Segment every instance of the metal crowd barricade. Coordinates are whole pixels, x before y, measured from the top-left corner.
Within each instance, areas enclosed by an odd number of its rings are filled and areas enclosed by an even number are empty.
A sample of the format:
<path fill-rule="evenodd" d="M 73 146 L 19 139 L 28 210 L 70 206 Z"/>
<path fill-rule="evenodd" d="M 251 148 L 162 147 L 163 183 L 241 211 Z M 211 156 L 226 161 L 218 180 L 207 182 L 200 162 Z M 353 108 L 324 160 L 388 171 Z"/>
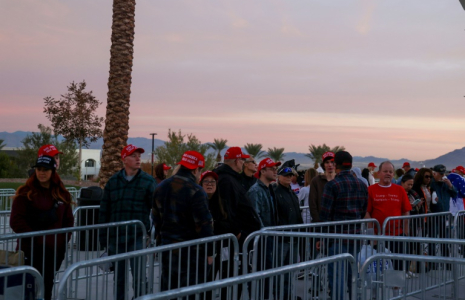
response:
<path fill-rule="evenodd" d="M 142 296 L 135 300 L 197 299 L 201 299 L 202 295 L 215 292 L 220 289 L 238 289 L 239 285 L 256 287 L 247 297 L 253 300 L 257 300 L 266 299 L 263 282 L 273 282 L 274 288 L 270 286 L 268 291 L 269 295 L 268 299 L 272 299 L 274 294 L 274 299 L 295 299 L 299 297 L 304 300 L 311 299 L 330 299 L 327 286 L 319 292 L 321 296 L 318 298 L 312 296 L 309 290 L 313 290 L 316 282 L 310 278 L 305 281 L 294 280 L 290 294 L 286 295 L 282 293 L 284 288 L 282 278 L 287 276 L 292 278 L 294 274 L 301 273 L 311 274 L 316 270 L 323 269 L 331 264 L 339 266 L 345 270 L 344 274 L 340 274 L 343 279 L 343 285 L 351 285 L 352 295 L 346 293 L 342 295 L 332 295 L 334 299 L 355 299 L 356 283 L 355 279 L 348 281 L 347 270 L 356 271 L 355 259 L 350 254 L 342 254 L 334 256 L 281 267 L 270 270 L 243 275 L 237 277 L 224 279 L 209 283 L 196 285 L 191 287 L 183 288 Z M 233 300 L 240 299 L 240 294 L 236 297 L 230 293 L 226 298 L 220 297 L 221 300 Z M 246 289 L 243 288 L 243 297 Z M 274 292 L 279 290 L 281 292 Z"/>
<path fill-rule="evenodd" d="M 95 220 L 98 220 L 98 211 L 100 207 L 99 205 L 94 205 L 92 206 L 80 206 L 74 209 L 73 212 L 74 219 L 75 223 L 75 226 L 83 226 L 92 225 L 96 223 Z"/>
<path fill-rule="evenodd" d="M 213 282 L 223 270 L 229 272 L 227 268 L 232 267 L 231 275 L 227 277 L 235 278 L 238 274 L 238 256 L 239 246 L 236 237 L 230 234 L 216 236 L 140 250 L 74 263 L 66 269 L 60 281 L 57 295 L 59 299 L 77 298 L 89 300 L 99 300 L 114 299 L 118 288 L 122 289 L 125 299 L 157 292 L 161 290 L 170 290 L 185 286 L 190 287 L 206 282 Z M 74 280 L 80 273 L 89 274 L 94 274 L 92 278 L 87 278 L 81 281 Z M 212 255 L 219 259 L 213 259 L 208 273 L 208 258 Z M 113 272 L 103 272 L 98 269 L 113 270 Z M 233 265 L 229 265 L 227 260 L 231 257 Z M 225 247 L 233 254 L 225 254 Z"/>
<path fill-rule="evenodd" d="M 407 297 L 418 297 L 425 300 L 427 295 L 432 298 L 447 299 L 460 299 L 460 290 L 459 276 L 465 268 L 465 260 L 459 258 L 437 257 L 431 257 L 418 255 L 376 254 L 366 259 L 360 270 L 360 281 L 362 285 L 361 294 L 362 300 L 371 299 L 403 299 Z M 398 261 L 407 264 L 414 261 L 421 267 L 419 278 L 407 279 L 404 275 L 402 271 L 398 271 L 392 268 Z M 439 264 L 447 267 L 441 270 L 427 271 L 428 264 Z"/>
<path fill-rule="evenodd" d="M 383 224 L 383 235 L 391 236 L 398 235 L 398 228 L 402 228 L 403 234 L 406 236 L 416 237 L 443 238 L 450 238 L 454 236 L 453 230 L 454 216 L 449 212 L 444 212 L 440 213 L 434 213 L 414 215 L 391 217 L 386 218 Z M 436 255 L 437 252 L 441 252 L 441 256 L 448 256 L 450 249 L 446 246 L 438 247 L 438 245 L 430 243 L 423 253 L 419 248 L 414 249 L 408 254 L 421 254 Z M 404 232 L 405 230 L 408 226 L 408 232 Z"/>
<path fill-rule="evenodd" d="M 11 213 L 11 211 L 0 211 L 0 235 L 9 234 L 9 233 L 13 233 L 9 224 L 10 217 Z"/>
<path fill-rule="evenodd" d="M 378 253 L 385 254 L 389 254 L 393 253 L 409 255 L 411 250 L 418 247 L 422 250 L 430 244 L 438 245 L 438 247 L 452 247 L 465 246 L 465 240 L 416 237 L 390 236 L 322 233 L 308 233 L 273 231 L 260 231 L 250 235 L 260 235 L 264 238 L 269 237 L 281 242 L 285 239 L 290 240 L 292 248 L 292 241 L 300 238 L 304 238 L 319 244 L 319 251 L 324 253 L 327 256 L 331 256 L 341 253 L 348 253 L 354 256 L 359 266 L 368 258 Z M 390 268 L 396 270 L 396 278 L 400 279 L 407 280 L 407 291 L 413 291 L 418 289 L 419 282 L 424 281 L 429 288 L 436 288 L 452 282 L 447 276 L 451 270 L 458 273 L 459 279 L 464 273 L 464 268 L 458 268 L 454 271 L 454 267 L 446 263 L 441 263 L 442 256 L 437 256 L 431 257 L 431 262 L 422 267 L 422 262 L 423 255 L 415 255 L 416 260 L 401 260 L 393 261 Z M 367 288 L 365 283 L 361 282 L 359 286 L 363 288 Z M 277 257 L 283 254 L 278 251 Z M 328 276 L 330 276 L 330 270 L 328 270 Z"/>
<path fill-rule="evenodd" d="M 0 236 L 0 249 L 11 251 L 24 251 L 26 264 L 33 266 L 42 274 L 45 268 L 53 269 L 54 277 L 55 282 L 59 282 L 59 278 L 64 269 L 76 262 L 100 257 L 105 247 L 107 250 L 110 236 L 114 236 L 117 244 L 122 244 L 127 248 L 139 243 L 145 248 L 148 239 L 146 229 L 143 223 L 137 220 L 128 221 L 77 227 L 71 227 L 59 229 L 39 231 L 15 234 L 8 234 Z M 94 274 L 85 273 L 79 275 L 77 279 L 94 277 Z M 107 240 L 106 246 L 100 247 L 100 241 L 101 237 Z M 135 236 L 134 241 L 128 236 Z"/>
<path fill-rule="evenodd" d="M 272 250 L 280 249 L 281 252 L 286 250 L 279 245 L 289 244 L 289 250 L 292 255 L 286 259 L 290 262 L 305 261 L 325 256 L 325 252 L 316 250 L 316 244 L 313 240 L 306 238 L 296 238 L 291 241 L 282 237 L 263 237 L 260 231 L 250 234 L 244 243 L 243 250 L 243 266 L 250 265 L 250 271 L 255 272 L 259 270 L 268 269 L 282 266 L 286 260 L 279 257 L 280 253 Z M 358 220 L 331 222 L 326 222 L 305 224 L 278 226 L 266 227 L 261 230 L 264 231 L 308 232 L 316 232 L 333 233 L 344 232 L 348 233 L 353 232 L 370 235 L 374 233 L 373 227 L 379 235 L 380 231 L 380 225 L 376 219 L 362 219 Z M 246 268 L 242 268 L 245 275 L 249 270 Z M 274 253 L 272 258 L 270 253 Z"/>
<path fill-rule="evenodd" d="M 9 210 L 11 210 L 12 203 L 14 195 L 15 195 L 16 191 L 13 189 L 7 188 L 9 189 L 0 189 L 0 210 L 4 211 Z"/>
<path fill-rule="evenodd" d="M 0 270 L 0 285 L 4 294 L 0 294 L 0 299 L 2 295 L 3 297 L 2 299 L 8 300 L 13 299 L 13 295 L 9 293 L 14 292 L 14 296 L 18 296 L 19 293 L 21 297 L 16 299 L 43 299 L 44 295 L 44 282 L 42 277 L 39 272 L 35 269 L 29 266 L 20 266 L 18 267 L 8 268 Z M 33 278 L 31 282 L 28 283 L 29 276 Z M 13 287 L 14 291 L 11 291 Z M 19 285 L 15 284 L 19 283 Z"/>
<path fill-rule="evenodd" d="M 73 210 L 75 209 L 77 204 L 77 200 L 80 194 L 80 192 L 82 188 L 78 190 L 74 187 L 66 187 L 66 188 L 68 191 L 70 193 L 73 204 L 72 205 Z"/>

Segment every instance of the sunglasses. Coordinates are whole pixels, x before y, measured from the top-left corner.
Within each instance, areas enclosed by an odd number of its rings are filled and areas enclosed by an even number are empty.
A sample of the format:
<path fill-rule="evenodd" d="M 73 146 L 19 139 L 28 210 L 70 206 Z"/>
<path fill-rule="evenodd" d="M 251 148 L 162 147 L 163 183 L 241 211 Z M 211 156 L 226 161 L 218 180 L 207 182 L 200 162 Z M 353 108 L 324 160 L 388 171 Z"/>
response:
<path fill-rule="evenodd" d="M 251 163 L 255 164 L 257 163 L 253 160 L 249 161 L 245 161 L 245 163 Z"/>
<path fill-rule="evenodd" d="M 204 180 L 202 183 L 202 184 L 209 185 L 215 185 L 216 183 L 216 181 L 215 180 L 211 181 Z"/>
<path fill-rule="evenodd" d="M 287 167 L 279 171 L 279 173 L 287 173 L 291 172 L 292 173 L 292 168 Z M 291 175 L 292 175 L 292 174 L 288 174 Z"/>

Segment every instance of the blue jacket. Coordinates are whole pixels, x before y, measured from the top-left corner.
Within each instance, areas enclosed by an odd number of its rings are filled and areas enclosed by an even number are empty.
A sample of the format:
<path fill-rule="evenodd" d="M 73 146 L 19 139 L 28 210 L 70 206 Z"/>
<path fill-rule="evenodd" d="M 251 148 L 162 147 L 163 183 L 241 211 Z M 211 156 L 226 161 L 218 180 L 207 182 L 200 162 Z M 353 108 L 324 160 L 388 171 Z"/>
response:
<path fill-rule="evenodd" d="M 431 194 L 434 190 L 436 192 L 438 199 L 438 203 L 436 204 L 431 203 L 431 211 L 434 212 L 448 212 L 450 209 L 450 199 L 451 197 L 455 199 L 457 196 L 457 191 L 453 185 L 449 189 L 448 185 L 443 182 L 438 182 L 433 179 L 432 179 L 430 187 L 431 187 Z"/>
<path fill-rule="evenodd" d="M 276 198 L 273 190 L 271 187 L 267 187 L 262 181 L 258 180 L 255 184 L 251 186 L 246 195 L 257 212 L 260 218 L 261 227 L 273 226 L 277 226 L 276 202 Z"/>

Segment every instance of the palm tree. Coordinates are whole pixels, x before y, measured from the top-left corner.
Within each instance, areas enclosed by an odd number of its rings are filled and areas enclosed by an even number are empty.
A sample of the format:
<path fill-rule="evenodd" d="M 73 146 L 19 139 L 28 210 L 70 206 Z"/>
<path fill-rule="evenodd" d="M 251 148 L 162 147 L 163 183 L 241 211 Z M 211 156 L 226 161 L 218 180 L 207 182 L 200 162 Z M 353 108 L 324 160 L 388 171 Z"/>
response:
<path fill-rule="evenodd" d="M 213 143 L 208 143 L 211 148 L 217 151 L 218 151 L 217 156 L 216 158 L 217 162 L 221 162 L 221 157 L 222 159 L 221 152 L 226 146 L 227 140 L 225 139 L 217 139 L 215 138 Z"/>
<path fill-rule="evenodd" d="M 267 153 L 270 158 L 274 161 L 276 162 L 284 160 L 284 149 L 286 148 L 278 148 L 274 147 L 272 148 L 268 148 L 268 152 Z"/>
<path fill-rule="evenodd" d="M 0 150 L 3 149 L 6 145 L 5 143 L 4 145 L 4 140 L 2 139 L 0 139 Z"/>
<path fill-rule="evenodd" d="M 344 151 L 346 147 L 342 146 L 336 146 L 332 148 L 331 148 L 325 144 L 317 146 L 316 146 L 312 144 L 309 147 L 309 153 L 304 156 L 308 157 L 314 161 L 314 168 L 318 168 L 320 163 L 322 162 L 322 155 L 326 152 L 330 151 L 335 153 L 339 151 Z"/>
<path fill-rule="evenodd" d="M 101 167 L 99 176 L 100 180 L 100 187 L 104 187 L 109 178 L 122 167 L 120 155 L 122 149 L 127 143 L 129 124 L 129 113 L 133 59 L 133 48 L 135 21 L 135 0 L 113 0 L 113 7 L 112 28 L 110 56 L 110 64 L 105 125 L 103 136 L 103 141 Z"/>
<path fill-rule="evenodd" d="M 247 152 L 249 154 L 258 160 L 266 155 L 265 151 L 262 151 L 262 144 L 251 144 L 247 143 L 244 147 L 244 148 Z"/>

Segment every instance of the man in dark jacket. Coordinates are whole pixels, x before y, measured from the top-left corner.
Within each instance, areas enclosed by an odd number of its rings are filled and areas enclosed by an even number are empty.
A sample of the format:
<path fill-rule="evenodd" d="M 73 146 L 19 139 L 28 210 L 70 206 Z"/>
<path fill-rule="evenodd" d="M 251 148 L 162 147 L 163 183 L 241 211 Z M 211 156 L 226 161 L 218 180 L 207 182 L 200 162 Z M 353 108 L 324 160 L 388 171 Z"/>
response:
<path fill-rule="evenodd" d="M 151 176 L 140 169 L 141 159 L 141 153 L 144 153 L 144 149 L 128 144 L 121 152 L 124 168 L 112 176 L 105 186 L 103 198 L 100 203 L 99 218 L 99 223 L 117 222 L 135 220 L 140 220 L 145 226 L 147 230 L 150 230 L 150 223 L 149 219 L 151 204 L 151 200 L 155 187 L 155 181 Z M 144 242 L 142 238 L 143 234 L 139 228 L 136 232 L 133 228 L 126 228 L 123 226 L 118 228 L 114 227 L 110 229 L 109 233 L 105 230 L 99 231 L 99 238 L 102 248 L 107 247 L 108 255 L 119 254 L 145 248 Z M 124 299 L 127 292 L 126 283 L 126 260 L 118 261 L 115 269 L 116 299 L 119 300 Z M 139 266 L 140 262 L 135 259 L 129 260 L 133 279 L 134 294 L 137 296 L 142 294 L 145 280 L 143 273 Z"/>
<path fill-rule="evenodd" d="M 433 179 L 430 186 L 432 191 L 435 193 L 432 193 L 431 210 L 433 213 L 446 212 L 450 212 L 450 198 L 457 198 L 457 191 L 450 181 L 445 175 L 446 171 L 446 167 L 441 164 L 433 166 Z M 436 224 L 435 233 L 433 233 L 435 238 L 438 233 L 440 238 L 444 238 L 448 237 L 449 227 L 445 224 L 440 224 Z M 442 256 L 448 256 L 449 254 L 448 246 L 444 244 L 441 248 Z M 451 224 L 451 220 L 449 220 L 449 224 Z M 430 254 L 435 255 L 435 252 Z"/>
<path fill-rule="evenodd" d="M 157 242 L 161 246 L 206 237 L 213 236 L 213 220 L 209 210 L 207 196 L 202 187 L 198 184 L 202 169 L 205 165 L 204 157 L 196 151 L 185 151 L 179 164 L 181 166 L 178 172 L 173 176 L 161 182 L 153 194 L 153 211 Z M 168 290 L 190 285 L 203 283 L 207 270 L 204 249 L 198 251 L 196 247 L 191 247 L 190 249 L 184 248 L 177 252 L 162 254 L 162 272 L 161 291 Z M 208 264 L 212 264 L 211 251 L 208 256 Z"/>
<path fill-rule="evenodd" d="M 275 193 L 278 213 L 278 225 L 284 225 L 303 224 L 303 220 L 301 214 L 299 202 L 297 197 L 290 187 L 293 174 L 293 169 L 289 167 L 283 167 L 278 172 L 278 183 L 275 189 Z M 297 237 L 292 239 L 279 239 L 280 243 L 278 245 L 278 266 L 282 266 L 295 263 L 297 262 L 299 249 L 298 245 L 298 241 Z M 289 274 L 284 276 L 284 283 L 282 291 L 284 299 L 288 299 L 291 297 L 292 285 Z M 280 291 L 281 285 L 277 286 L 278 291 L 277 298 L 281 297 Z"/>
<path fill-rule="evenodd" d="M 245 160 L 251 156 L 243 154 L 239 147 L 230 147 L 226 152 L 224 156 L 224 164 L 213 171 L 218 174 L 218 191 L 225 211 L 227 215 L 228 226 L 229 228 L 228 232 L 234 234 L 238 239 L 241 246 L 246 238 L 250 233 L 261 229 L 259 217 L 250 201 L 246 197 L 246 191 L 241 182 L 241 177 L 239 173 L 242 169 Z"/>

